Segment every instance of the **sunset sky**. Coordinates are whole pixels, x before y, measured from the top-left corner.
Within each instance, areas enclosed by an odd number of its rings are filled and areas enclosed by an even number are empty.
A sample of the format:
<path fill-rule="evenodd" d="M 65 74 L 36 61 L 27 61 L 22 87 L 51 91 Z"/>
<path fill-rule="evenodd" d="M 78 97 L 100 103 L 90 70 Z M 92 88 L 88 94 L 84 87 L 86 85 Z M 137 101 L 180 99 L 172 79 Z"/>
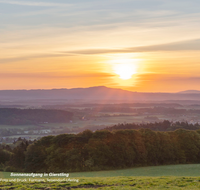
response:
<path fill-rule="evenodd" d="M 120 88 L 132 91 L 145 92 L 176 92 L 186 90 L 200 90 L 200 0 L 194 0 L 81 0 L 0 0 L 0 90 L 13 89 L 41 89 L 64 88 L 82 88 L 94 86 L 105 86 L 113 88 Z"/>

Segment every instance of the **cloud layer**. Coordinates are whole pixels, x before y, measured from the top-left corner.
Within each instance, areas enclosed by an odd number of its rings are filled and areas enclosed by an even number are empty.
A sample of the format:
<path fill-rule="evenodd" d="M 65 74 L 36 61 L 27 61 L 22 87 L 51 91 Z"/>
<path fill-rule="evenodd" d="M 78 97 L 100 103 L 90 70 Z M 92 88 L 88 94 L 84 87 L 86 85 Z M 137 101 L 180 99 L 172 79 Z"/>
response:
<path fill-rule="evenodd" d="M 191 40 L 178 42 L 162 44 L 148 46 L 144 46 L 132 47 L 120 49 L 89 49 L 73 51 L 66 52 L 64 53 L 70 54 L 68 53 L 77 54 L 87 54 L 91 55 L 96 54 L 115 53 L 130 53 L 145 52 L 164 51 L 199 51 L 200 49 L 200 39 L 194 39 L 196 40 Z"/>
<path fill-rule="evenodd" d="M 5 0 L 0 0 L 0 3 L 9 4 L 15 5 L 30 6 L 35 6 L 44 7 L 42 6 L 47 7 L 60 7 L 67 6 L 71 6 L 71 4 L 59 3 L 53 3 L 45 2 L 29 1 L 21 1 Z"/>

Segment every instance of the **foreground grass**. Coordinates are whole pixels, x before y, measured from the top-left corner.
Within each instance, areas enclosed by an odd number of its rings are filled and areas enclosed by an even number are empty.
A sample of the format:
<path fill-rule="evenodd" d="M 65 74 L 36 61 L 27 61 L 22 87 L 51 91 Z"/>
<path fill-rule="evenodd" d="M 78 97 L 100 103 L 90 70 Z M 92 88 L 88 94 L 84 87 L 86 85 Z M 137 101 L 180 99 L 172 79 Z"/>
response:
<path fill-rule="evenodd" d="M 0 182 L 0 189 L 4 190 L 5 189 L 27 190 L 36 189 L 58 189 L 62 190 L 67 189 L 90 190 L 95 189 L 100 190 L 114 190 L 112 189 L 119 190 L 140 190 L 138 189 L 147 190 L 145 189 L 152 190 L 162 190 L 166 189 L 181 190 L 195 190 L 200 189 L 200 177 L 111 177 L 107 178 L 103 177 L 93 177 L 91 178 L 78 178 L 79 182 L 65 182 L 67 181 L 59 182 Z"/>

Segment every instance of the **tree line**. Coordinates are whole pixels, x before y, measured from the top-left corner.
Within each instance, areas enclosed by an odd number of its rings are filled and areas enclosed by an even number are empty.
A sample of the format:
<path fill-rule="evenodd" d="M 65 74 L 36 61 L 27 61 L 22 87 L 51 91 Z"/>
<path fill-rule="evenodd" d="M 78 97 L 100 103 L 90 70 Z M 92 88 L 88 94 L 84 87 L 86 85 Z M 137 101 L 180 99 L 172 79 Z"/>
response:
<path fill-rule="evenodd" d="M 48 172 L 63 172 L 86 171 L 113 169 L 119 169 L 138 166 L 147 166 L 158 165 L 175 164 L 200 163 L 200 130 L 193 131 L 181 129 L 167 132 L 153 131 L 149 129 L 130 130 L 115 130 L 114 131 L 102 130 L 93 132 L 89 130 L 86 130 L 78 134 L 63 134 L 56 136 L 46 136 L 34 142 L 23 140 L 15 142 L 16 145 L 12 149 L 9 145 L 0 147 L 0 159 L 1 169 L 5 171 Z"/>
<path fill-rule="evenodd" d="M 165 120 L 163 121 L 151 123 L 139 123 L 141 124 L 133 123 L 121 123 L 114 125 L 113 126 L 104 128 L 105 129 L 110 131 L 114 130 L 131 129 L 140 129 L 144 128 L 149 129 L 156 131 L 174 131 L 181 128 L 183 129 L 190 130 L 196 130 L 200 129 L 200 125 L 198 123 L 194 124 L 186 122 L 178 122 L 180 121 L 175 122 L 171 122 L 167 120 Z"/>

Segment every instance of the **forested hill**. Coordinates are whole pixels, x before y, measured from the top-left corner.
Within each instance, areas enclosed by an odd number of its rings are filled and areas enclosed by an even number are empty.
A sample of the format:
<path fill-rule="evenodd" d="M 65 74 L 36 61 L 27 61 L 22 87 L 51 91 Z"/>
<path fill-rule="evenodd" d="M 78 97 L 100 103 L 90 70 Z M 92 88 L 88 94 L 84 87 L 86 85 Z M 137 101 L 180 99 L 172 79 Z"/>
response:
<path fill-rule="evenodd" d="M 27 109 L 7 108 L 0 108 L 0 124 L 13 125 L 33 124 L 37 124 L 47 122 L 57 123 L 68 122 L 72 119 L 73 113 L 67 111 L 59 110 L 55 110 L 35 109 Z"/>
<path fill-rule="evenodd" d="M 32 144 L 25 140 L 21 142 L 16 142 L 15 145 L 19 145 L 12 149 L 8 146 L 0 145 L 0 169 L 7 171 L 46 172 L 61 172 L 84 171 L 100 170 L 125 168 L 138 166 L 157 165 L 175 164 L 196 163 L 200 163 L 200 130 L 192 131 L 180 129 L 172 132 L 156 132 L 149 129 L 142 129 L 138 130 L 119 130 L 111 132 L 107 130 L 92 132 L 88 130 L 78 134 L 63 134 L 56 136 L 46 136 L 37 141 Z"/>

